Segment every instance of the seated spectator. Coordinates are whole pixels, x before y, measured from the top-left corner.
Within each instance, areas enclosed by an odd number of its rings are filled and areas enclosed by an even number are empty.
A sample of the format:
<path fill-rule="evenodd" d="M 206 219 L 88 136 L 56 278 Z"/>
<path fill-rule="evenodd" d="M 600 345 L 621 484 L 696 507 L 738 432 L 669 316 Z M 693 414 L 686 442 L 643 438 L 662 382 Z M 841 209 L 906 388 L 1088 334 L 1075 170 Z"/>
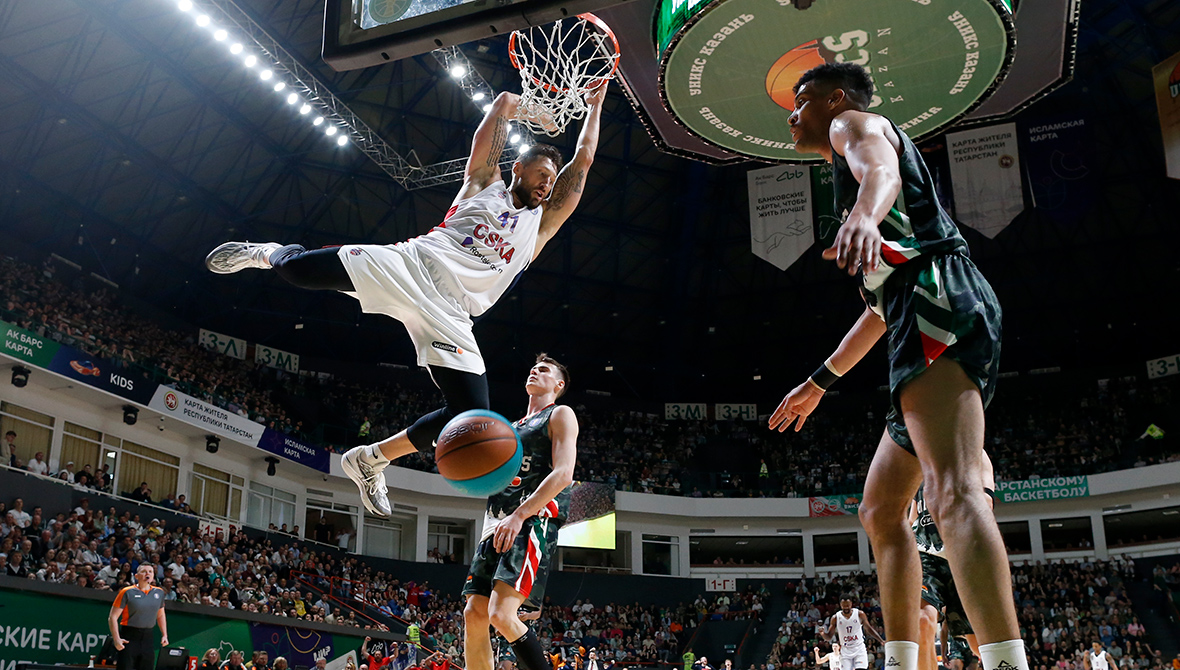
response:
<path fill-rule="evenodd" d="M 45 461 L 43 452 L 39 451 L 35 453 L 34 458 L 30 460 L 26 467 L 29 472 L 40 475 L 48 475 L 49 470 L 48 465 Z"/>

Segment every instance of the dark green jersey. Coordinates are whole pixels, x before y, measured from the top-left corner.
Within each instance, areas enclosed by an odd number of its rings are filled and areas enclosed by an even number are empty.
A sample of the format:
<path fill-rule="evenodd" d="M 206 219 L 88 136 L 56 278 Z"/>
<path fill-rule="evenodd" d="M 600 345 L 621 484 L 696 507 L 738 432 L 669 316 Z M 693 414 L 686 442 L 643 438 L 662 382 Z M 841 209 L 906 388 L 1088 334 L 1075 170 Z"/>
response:
<path fill-rule="evenodd" d="M 505 490 L 488 498 L 487 515 L 494 519 L 503 519 L 517 509 L 524 500 L 537 490 L 542 482 L 553 470 L 553 446 L 549 431 L 550 418 L 557 405 L 553 404 L 513 424 L 520 438 L 523 450 L 522 461 L 519 474 Z M 563 523 L 568 516 L 570 497 L 570 487 L 566 487 L 537 516 L 555 519 L 558 524 Z"/>
<path fill-rule="evenodd" d="M 944 548 L 941 536 L 927 508 L 923 494 L 923 490 L 920 486 L 915 497 L 918 513 L 913 525 L 913 530 L 919 551 L 934 556 L 945 558 L 943 554 Z"/>
<path fill-rule="evenodd" d="M 878 227 L 882 237 L 882 261 L 875 272 L 862 273 L 865 300 L 870 308 L 884 318 L 883 284 L 896 268 L 920 256 L 944 254 L 955 252 L 967 253 L 967 245 L 950 216 L 943 209 L 938 200 L 933 180 L 917 148 L 906 134 L 890 121 L 904 149 L 899 157 L 899 167 L 902 186 L 894 206 Z M 849 167 L 846 159 L 833 151 L 833 181 L 835 210 L 845 220 L 855 205 L 860 186 Z"/>

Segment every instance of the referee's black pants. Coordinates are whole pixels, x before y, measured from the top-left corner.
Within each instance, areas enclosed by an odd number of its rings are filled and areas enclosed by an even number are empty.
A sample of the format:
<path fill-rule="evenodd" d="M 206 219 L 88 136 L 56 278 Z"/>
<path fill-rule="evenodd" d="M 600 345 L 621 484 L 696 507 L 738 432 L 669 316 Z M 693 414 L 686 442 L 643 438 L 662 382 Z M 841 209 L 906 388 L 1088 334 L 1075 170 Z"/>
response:
<path fill-rule="evenodd" d="M 154 628 L 139 628 L 127 626 L 120 626 L 120 636 L 125 642 L 124 648 L 117 653 L 116 670 L 154 670 L 156 651 Z"/>

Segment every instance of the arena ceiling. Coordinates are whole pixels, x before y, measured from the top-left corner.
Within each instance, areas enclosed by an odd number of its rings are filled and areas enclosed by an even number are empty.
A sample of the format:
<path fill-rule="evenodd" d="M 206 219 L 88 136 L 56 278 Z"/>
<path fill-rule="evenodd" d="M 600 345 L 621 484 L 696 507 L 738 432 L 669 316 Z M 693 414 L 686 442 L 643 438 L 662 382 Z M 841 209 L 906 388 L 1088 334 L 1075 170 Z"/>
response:
<path fill-rule="evenodd" d="M 316 357 L 413 364 L 407 337 L 393 321 L 362 315 L 350 298 L 298 291 L 261 272 L 221 278 L 203 269 L 204 253 L 224 240 L 299 242 L 309 247 L 346 243 L 394 243 L 430 229 L 450 206 L 457 184 L 407 192 L 352 146 L 337 147 L 245 69 L 171 0 L 0 0 L 0 226 L 15 253 L 32 260 L 53 252 L 118 285 L 124 295 L 193 324 Z M 518 375 L 532 352 L 545 349 L 570 360 L 590 388 L 643 396 L 727 392 L 761 374 L 773 390 L 813 368 L 859 311 L 854 285 L 812 253 L 783 273 L 750 254 L 745 171 L 755 165 L 715 169 L 658 152 L 622 94 L 608 96 L 598 156 L 579 210 L 514 291 L 479 324 L 476 330 L 493 378 Z M 1133 339 L 1151 349 L 1150 299 L 1141 287 L 1177 280 L 1175 213 L 1180 207 L 1177 184 L 1162 178 L 1162 155 L 1150 83 L 1150 66 L 1180 49 L 1180 4 L 1166 0 L 1083 0 L 1077 79 L 1024 114 L 1082 108 L 1099 123 L 1104 193 L 1092 216 L 1069 225 L 1043 220 L 1031 211 L 995 241 L 969 236 L 977 259 L 994 281 L 1006 307 L 1008 332 L 1020 364 L 1107 363 L 1105 343 Z M 237 0 L 240 7 L 326 84 L 398 152 L 426 164 L 463 157 L 481 113 L 429 54 L 352 73 L 336 73 L 319 61 L 323 0 Z M 464 46 L 466 55 L 496 90 L 517 89 L 502 39 Z M 572 134 L 557 143 L 570 154 Z"/>

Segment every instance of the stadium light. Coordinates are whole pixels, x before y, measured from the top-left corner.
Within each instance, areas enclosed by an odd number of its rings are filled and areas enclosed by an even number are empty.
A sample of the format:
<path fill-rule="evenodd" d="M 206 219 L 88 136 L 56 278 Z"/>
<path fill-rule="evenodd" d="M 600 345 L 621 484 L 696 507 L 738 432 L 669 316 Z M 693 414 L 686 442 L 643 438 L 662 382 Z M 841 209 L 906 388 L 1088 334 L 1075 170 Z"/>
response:
<path fill-rule="evenodd" d="M 331 136 L 335 135 L 339 131 L 335 125 L 329 125 L 325 131 L 326 135 Z"/>
<path fill-rule="evenodd" d="M 228 37 L 228 32 L 224 29 L 219 29 L 214 32 L 214 39 L 218 41 L 225 41 Z"/>
<path fill-rule="evenodd" d="M 191 11 L 193 8 L 193 3 L 189 0 L 179 0 L 178 7 L 180 11 L 187 12 Z"/>
<path fill-rule="evenodd" d="M 253 68 L 257 63 L 257 59 L 253 54 L 245 56 L 244 63 L 245 67 L 249 68 Z"/>
<path fill-rule="evenodd" d="M 481 101 L 486 97 L 485 93 L 481 91 L 476 91 L 472 96 L 473 101 L 477 102 Z"/>
<path fill-rule="evenodd" d="M 197 16 L 195 20 L 197 25 L 200 27 L 205 27 L 211 24 L 211 19 L 208 15 L 202 14 Z"/>
<path fill-rule="evenodd" d="M 456 79 L 460 79 L 467 75 L 468 70 L 464 64 L 460 63 L 455 63 L 450 69 L 450 75 Z"/>
<path fill-rule="evenodd" d="M 265 69 L 260 72 L 260 78 L 264 81 L 270 80 L 273 76 L 273 71 L 269 69 Z"/>
<path fill-rule="evenodd" d="M 318 126 L 322 124 L 324 121 L 324 117 L 320 116 L 318 116 L 314 119 L 313 124 L 314 126 Z"/>
<path fill-rule="evenodd" d="M 297 103 L 299 99 L 298 95 L 293 92 L 288 95 L 286 100 L 289 105 L 293 105 Z"/>
<path fill-rule="evenodd" d="M 348 142 L 348 137 L 345 135 L 341 135 L 336 142 L 338 146 L 345 146 Z"/>
<path fill-rule="evenodd" d="M 302 115 L 310 114 L 311 108 L 310 104 L 305 103 L 300 107 L 299 112 Z"/>
<path fill-rule="evenodd" d="M 230 52 L 235 55 L 242 53 L 244 49 L 243 45 L 240 43 L 234 43 L 230 48 Z"/>
<path fill-rule="evenodd" d="M 521 137 L 517 134 L 512 134 L 509 139 L 509 142 L 514 145 L 517 144 L 521 141 Z"/>
<path fill-rule="evenodd" d="M 492 108 L 492 104 L 488 103 L 490 104 L 487 104 L 482 107 L 482 111 L 485 113 L 490 112 L 491 108 Z"/>

